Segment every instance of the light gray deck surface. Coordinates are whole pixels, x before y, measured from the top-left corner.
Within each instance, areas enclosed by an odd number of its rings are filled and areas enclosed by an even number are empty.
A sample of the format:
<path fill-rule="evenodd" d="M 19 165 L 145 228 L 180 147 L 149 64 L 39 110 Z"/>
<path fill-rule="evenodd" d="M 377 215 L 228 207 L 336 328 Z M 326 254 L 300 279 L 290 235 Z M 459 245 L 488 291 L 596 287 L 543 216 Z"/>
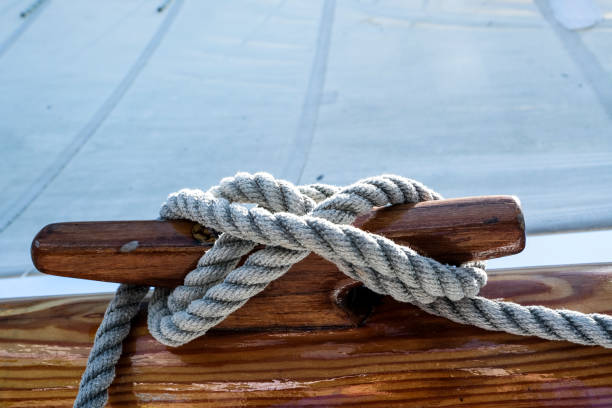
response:
<path fill-rule="evenodd" d="M 366 176 L 391 172 L 421 180 L 448 197 L 488 194 L 514 194 L 520 197 L 531 233 L 612 227 L 612 1 L 597 1 L 604 19 L 592 28 L 577 32 L 560 27 L 547 1 L 343 1 L 173 1 L 164 13 L 156 13 L 158 2 L 150 0 L 87 2 L 48 0 L 26 20 L 18 16 L 32 1 L 2 0 L 0 6 L 0 276 L 30 269 L 29 243 L 44 224 L 68 220 L 153 219 L 167 194 L 182 187 L 206 188 L 237 171 L 266 171 L 299 183 L 323 182 L 345 184 Z"/>

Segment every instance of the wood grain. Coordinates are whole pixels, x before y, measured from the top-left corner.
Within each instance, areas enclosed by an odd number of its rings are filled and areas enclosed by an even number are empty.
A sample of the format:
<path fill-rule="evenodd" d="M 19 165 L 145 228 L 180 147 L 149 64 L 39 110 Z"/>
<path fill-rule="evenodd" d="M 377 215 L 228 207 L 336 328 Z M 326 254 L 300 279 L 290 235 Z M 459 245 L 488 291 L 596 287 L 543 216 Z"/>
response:
<path fill-rule="evenodd" d="M 114 221 L 110 222 L 77 222 L 53 224 L 44 227 L 33 240 L 31 249 L 33 262 L 37 269 L 44 273 L 88 279 L 175 287 L 182 281 L 184 276 L 195 267 L 199 258 L 214 242 L 215 235 L 203 227 L 194 232 L 195 223 L 183 221 Z M 402 245 L 410 246 L 419 252 L 444 262 L 457 264 L 470 260 L 494 258 L 519 253 L 525 246 L 525 237 L 523 217 L 518 199 L 511 196 L 485 196 L 427 202 L 410 205 L 401 205 L 377 209 L 359 218 L 354 225 L 365 230 L 383 235 Z M 302 262 L 306 270 L 317 271 L 316 258 L 310 257 Z"/>
<path fill-rule="evenodd" d="M 314 406 L 516 407 L 612 407 L 612 350 L 487 331 L 453 323 L 384 297 L 362 324 L 342 327 L 296 327 L 280 310 L 275 324 L 241 328 L 225 325 L 188 345 L 174 349 L 161 345 L 148 335 L 143 312 L 126 343 L 116 379 L 111 389 L 109 407 L 141 406 L 162 407 Z M 22 300 L 3 303 L 0 307 L 0 407 L 71 407 L 95 331 L 111 295 L 96 295 Z M 493 271 L 483 293 L 487 297 L 500 297 L 526 304 L 539 304 L 588 312 L 612 313 L 612 264 Z M 254 315 L 260 306 L 255 298 L 235 314 Z"/>

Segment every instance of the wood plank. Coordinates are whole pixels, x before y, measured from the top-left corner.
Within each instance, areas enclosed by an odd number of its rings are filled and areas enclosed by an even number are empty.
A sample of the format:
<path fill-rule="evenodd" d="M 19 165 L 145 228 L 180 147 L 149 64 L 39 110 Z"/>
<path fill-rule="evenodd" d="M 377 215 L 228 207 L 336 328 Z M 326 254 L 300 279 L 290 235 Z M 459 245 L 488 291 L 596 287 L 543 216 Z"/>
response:
<path fill-rule="evenodd" d="M 211 247 L 217 235 L 188 221 L 113 221 L 109 222 L 77 222 L 53 224 L 44 227 L 33 240 L 31 250 L 33 262 L 37 269 L 47 274 L 98 280 L 174 287 L 182 282 L 185 275 L 194 268 L 202 254 Z M 482 260 L 514 254 L 523 250 L 525 243 L 523 215 L 517 198 L 510 196 L 485 196 L 435 201 L 379 208 L 359 218 L 354 225 L 367 231 L 383 235 L 402 245 L 407 245 L 419 252 L 444 262 L 456 264 L 475 259 Z M 318 271 L 319 259 L 309 256 L 300 266 L 306 271 Z"/>
<path fill-rule="evenodd" d="M 612 350 L 487 331 L 453 323 L 384 297 L 363 324 L 344 328 L 283 326 L 283 313 L 279 313 L 276 327 L 265 326 L 242 329 L 225 325 L 183 347 L 172 349 L 159 344 L 147 332 L 144 312 L 125 345 L 125 353 L 119 363 L 118 375 L 111 389 L 109 406 L 200 406 L 205 407 L 266 406 L 372 406 L 563 407 L 611 406 L 612 402 Z M 110 296 L 96 295 L 22 300 L 3 303 L 0 308 L 0 405 L 8 407 L 68 407 L 72 404 L 94 335 Z M 612 313 L 612 264 L 493 271 L 482 294 L 528 304 L 540 304 L 589 312 Z M 259 306 L 255 298 L 235 315 L 255 313 Z"/>

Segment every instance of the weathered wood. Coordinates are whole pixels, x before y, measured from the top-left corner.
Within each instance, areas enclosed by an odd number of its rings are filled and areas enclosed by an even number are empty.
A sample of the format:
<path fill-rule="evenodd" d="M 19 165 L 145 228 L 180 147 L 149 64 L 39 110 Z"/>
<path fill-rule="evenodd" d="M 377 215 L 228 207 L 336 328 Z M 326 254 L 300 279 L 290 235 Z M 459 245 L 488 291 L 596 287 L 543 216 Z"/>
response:
<path fill-rule="evenodd" d="M 124 221 L 120 222 L 77 222 L 53 224 L 44 227 L 32 241 L 32 259 L 38 270 L 49 274 L 107 281 L 146 284 L 158 286 L 177 286 L 186 274 L 194 268 L 199 258 L 214 242 L 214 235 L 205 229 L 200 229 L 194 234 L 194 224 L 186 221 Z M 355 221 L 355 226 L 387 237 L 400 244 L 408 245 L 421 253 L 447 263 L 459 263 L 475 259 L 487 259 L 519 253 L 525 246 L 525 238 L 523 218 L 519 202 L 514 196 L 486 196 L 427 202 L 410 205 L 401 205 L 375 210 Z M 301 263 L 312 272 L 317 271 L 317 261 L 315 257 L 309 257 Z"/>
<path fill-rule="evenodd" d="M 117 377 L 111 388 L 109 406 L 192 406 L 215 407 L 258 406 L 389 406 L 546 407 L 612 407 L 612 350 L 487 331 L 453 323 L 384 297 L 362 325 L 347 327 L 293 327 L 280 311 L 275 326 L 264 324 L 243 330 L 224 325 L 187 345 L 176 349 L 168 348 L 156 342 L 146 331 L 144 313 L 126 342 Z M 0 305 L 0 407 L 68 407 L 72 404 L 94 335 L 111 295 L 94 295 L 12 301 Z M 588 312 L 612 313 L 612 268 L 610 264 L 493 271 L 483 293 L 486 297 L 502 297 L 525 304 L 539 304 Z M 235 314 L 245 316 L 256 314 L 259 307 L 255 298 Z M 288 304 L 287 311 L 296 305 Z"/>

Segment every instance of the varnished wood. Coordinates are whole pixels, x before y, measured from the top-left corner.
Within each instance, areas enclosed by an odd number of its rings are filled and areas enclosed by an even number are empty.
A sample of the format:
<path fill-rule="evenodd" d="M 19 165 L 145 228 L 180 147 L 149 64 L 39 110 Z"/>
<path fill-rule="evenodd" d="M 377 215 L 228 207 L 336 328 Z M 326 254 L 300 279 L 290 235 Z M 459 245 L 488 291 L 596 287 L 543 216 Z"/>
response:
<path fill-rule="evenodd" d="M 118 222 L 76 222 L 53 224 L 44 227 L 33 240 L 31 249 L 33 262 L 38 270 L 49 274 L 107 281 L 146 284 L 158 286 L 177 286 L 186 274 L 194 268 L 199 258 L 214 242 L 214 235 L 205 229 L 198 230 L 194 237 L 193 223 L 184 221 L 122 221 Z M 402 245 L 409 245 L 420 253 L 433 257 L 443 262 L 460 263 L 468 260 L 487 259 L 519 253 L 525 246 L 525 238 L 523 218 L 519 202 L 514 196 L 486 196 L 427 202 L 410 205 L 401 205 L 378 209 L 358 219 L 355 226 L 387 237 Z M 317 269 L 316 258 L 310 257 L 302 262 L 304 269 L 314 273 Z"/>
<path fill-rule="evenodd" d="M 110 394 L 109 407 L 149 406 L 156 407 L 324 406 L 505 407 L 612 407 L 612 350 L 487 331 L 453 323 L 384 297 L 361 325 L 346 327 L 293 327 L 280 311 L 274 327 L 266 324 L 241 329 L 225 324 L 186 346 L 174 349 L 159 344 L 147 334 L 144 312 L 139 318 L 128 340 Z M 111 295 L 93 295 L 12 301 L 0 305 L 0 407 L 68 407 L 72 404 L 94 335 Z M 588 312 L 612 313 L 612 265 L 573 266 L 494 271 L 482 293 L 488 297 L 500 297 L 525 304 L 539 304 Z M 253 299 L 235 314 L 251 315 L 260 307 Z"/>
<path fill-rule="evenodd" d="M 66 276 L 142 284 L 177 286 L 187 272 L 193 269 L 202 253 L 212 245 L 214 235 L 199 227 L 194 235 L 194 224 L 186 221 L 131 221 L 123 222 L 67 223 L 48 225 L 33 240 L 32 255 L 36 267 L 43 272 Z M 524 228 L 520 206 L 515 197 L 493 196 L 446 200 L 407 206 L 396 206 L 377 210 L 359 219 L 355 224 L 363 229 L 385 235 L 402 244 L 411 245 L 422 253 L 456 262 L 474 258 L 478 259 L 518 252 L 524 248 Z M 226 328 L 279 327 L 349 327 L 362 320 L 371 310 L 367 305 L 358 310 L 345 308 L 347 298 L 342 297 L 356 282 L 341 274 L 332 264 L 312 253 L 303 261 L 294 266 L 283 278 L 272 282 L 264 292 L 250 301 L 251 306 L 231 315 L 221 325 Z"/>

